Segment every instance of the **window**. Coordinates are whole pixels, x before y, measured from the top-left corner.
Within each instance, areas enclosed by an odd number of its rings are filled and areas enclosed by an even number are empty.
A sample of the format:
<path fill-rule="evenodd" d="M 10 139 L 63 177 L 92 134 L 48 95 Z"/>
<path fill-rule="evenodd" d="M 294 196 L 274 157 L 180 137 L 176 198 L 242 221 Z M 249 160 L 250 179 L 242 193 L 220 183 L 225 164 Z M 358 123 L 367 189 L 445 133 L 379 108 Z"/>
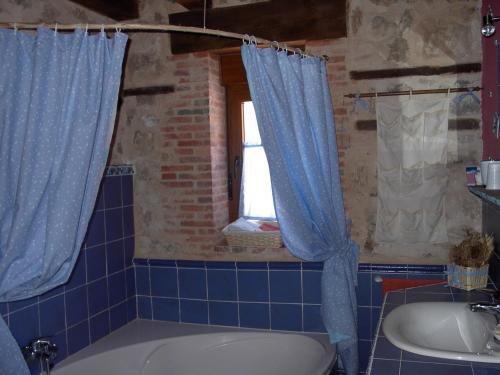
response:
<path fill-rule="evenodd" d="M 243 156 L 241 185 L 240 190 L 241 192 L 239 210 L 239 216 L 255 219 L 276 219 L 274 207 L 268 162 L 262 144 L 252 101 L 246 101 L 242 103 L 243 108 Z"/>
<path fill-rule="evenodd" d="M 242 216 L 255 219 L 275 219 L 275 215 L 269 173 L 269 169 L 259 134 L 254 110 L 250 96 L 243 65 L 239 55 L 221 55 L 222 80 L 226 88 L 228 134 L 228 186 L 229 208 L 229 220 L 233 221 Z"/>

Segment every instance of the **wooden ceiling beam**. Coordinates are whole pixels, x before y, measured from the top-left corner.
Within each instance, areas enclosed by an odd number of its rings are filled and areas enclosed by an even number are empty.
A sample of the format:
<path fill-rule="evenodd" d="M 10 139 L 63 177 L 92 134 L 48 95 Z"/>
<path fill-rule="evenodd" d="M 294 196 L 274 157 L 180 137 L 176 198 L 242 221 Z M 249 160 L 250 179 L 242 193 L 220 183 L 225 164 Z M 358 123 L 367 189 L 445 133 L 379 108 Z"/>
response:
<path fill-rule="evenodd" d="M 177 3 L 188 9 L 192 11 L 197 10 L 203 10 L 205 5 L 205 0 L 176 0 Z M 207 9 L 208 9 L 212 8 L 212 0 L 206 0 L 206 5 Z"/>
<path fill-rule="evenodd" d="M 209 28 L 230 31 L 243 34 L 248 33 L 265 39 L 283 42 L 287 41 L 333 39 L 347 36 L 346 19 L 346 0 L 273 0 L 271 1 L 231 7 L 206 9 L 206 27 Z M 242 41 L 206 36 L 171 33 L 171 48 L 173 54 L 178 54 L 240 46 Z M 203 27 L 203 9 L 189 12 L 171 14 L 169 18 L 172 25 L 192 26 Z"/>
<path fill-rule="evenodd" d="M 69 0 L 72 2 L 81 5 L 102 15 L 106 16 L 115 20 L 120 21 L 126 20 L 135 19 L 139 18 L 139 13 L 138 0 Z"/>

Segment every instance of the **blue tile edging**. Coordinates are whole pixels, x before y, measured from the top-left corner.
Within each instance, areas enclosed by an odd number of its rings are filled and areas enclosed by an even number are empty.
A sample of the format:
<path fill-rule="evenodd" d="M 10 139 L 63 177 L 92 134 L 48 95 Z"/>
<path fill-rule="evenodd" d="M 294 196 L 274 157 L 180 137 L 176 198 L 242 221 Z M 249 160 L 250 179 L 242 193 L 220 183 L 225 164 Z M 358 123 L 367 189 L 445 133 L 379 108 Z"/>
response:
<path fill-rule="evenodd" d="M 105 168 L 104 176 L 118 176 L 129 175 L 133 175 L 135 174 L 135 170 L 133 165 L 110 165 Z"/>

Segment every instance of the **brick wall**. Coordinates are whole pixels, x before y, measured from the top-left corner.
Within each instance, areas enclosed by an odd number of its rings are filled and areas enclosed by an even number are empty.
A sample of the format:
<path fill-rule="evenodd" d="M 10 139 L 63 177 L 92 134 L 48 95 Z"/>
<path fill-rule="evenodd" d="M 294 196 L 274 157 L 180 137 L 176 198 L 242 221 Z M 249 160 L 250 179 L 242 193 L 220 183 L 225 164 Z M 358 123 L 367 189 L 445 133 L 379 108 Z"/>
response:
<path fill-rule="evenodd" d="M 217 57 L 206 53 L 197 53 L 170 57 L 176 79 L 171 108 L 168 110 L 166 123 L 162 130 L 163 141 L 162 152 L 171 156 L 161 166 L 161 182 L 169 197 L 163 205 L 165 221 L 163 242 L 174 242 L 177 252 L 184 254 L 186 258 L 197 257 L 209 257 L 220 237 L 220 229 L 227 223 L 226 180 L 226 165 L 225 98 L 223 88 L 220 84 L 219 61 Z"/>

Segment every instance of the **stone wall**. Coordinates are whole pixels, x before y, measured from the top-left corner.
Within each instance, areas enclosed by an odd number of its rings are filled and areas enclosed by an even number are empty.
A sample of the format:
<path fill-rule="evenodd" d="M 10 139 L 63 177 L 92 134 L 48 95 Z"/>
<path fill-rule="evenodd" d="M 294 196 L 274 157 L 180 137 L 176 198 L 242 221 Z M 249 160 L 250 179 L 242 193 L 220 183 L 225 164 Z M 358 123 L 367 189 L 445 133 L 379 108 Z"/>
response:
<path fill-rule="evenodd" d="M 469 1 L 465 0 L 443 1 L 351 0 L 349 18 L 347 66 L 349 71 L 371 70 L 425 66 L 442 66 L 481 62 L 480 1 Z M 379 261 L 391 261 L 399 257 L 401 262 L 418 260 L 428 263 L 446 261 L 449 244 L 435 245 L 422 245 L 412 244 L 388 246 L 375 243 L 373 237 L 375 226 L 377 205 L 376 152 L 376 129 L 361 130 L 355 125 L 358 120 L 375 120 L 375 100 L 369 100 L 370 108 L 368 112 L 359 107 L 353 112 L 349 111 L 348 131 L 350 143 L 346 151 L 344 177 L 346 187 L 345 198 L 353 224 L 353 235 L 361 247 L 364 258 Z M 457 129 L 451 126 L 448 135 L 448 158 L 449 182 L 446 197 L 447 225 L 450 242 L 455 243 L 461 240 L 464 226 L 481 229 L 481 203 L 466 190 L 464 173 L 466 165 L 476 165 L 482 156 L 481 129 Z M 470 73 L 366 80 L 350 80 L 348 91 L 352 93 L 399 90 L 481 86 L 481 73 Z M 452 99 L 450 109 L 450 120 L 471 119 L 481 124 L 481 105 L 469 96 L 457 104 Z"/>
<path fill-rule="evenodd" d="M 227 223 L 225 134 L 225 108 L 224 91 L 219 82 L 219 63 L 216 54 L 205 53 L 171 56 L 168 35 L 153 33 L 130 33 L 131 40 L 125 65 L 124 88 L 169 85 L 176 90 L 170 94 L 124 98 L 119 114 L 111 159 L 112 163 L 130 163 L 136 166 L 135 196 L 136 256 L 146 258 L 267 260 L 292 259 L 286 250 L 260 249 L 230 249 L 214 246 L 221 241 L 220 229 Z M 329 78 L 334 106 L 346 212 L 352 220 L 352 233 L 362 250 L 362 257 L 366 262 L 444 263 L 447 246 L 380 246 L 373 241 L 377 205 L 376 190 L 376 131 L 359 129 L 358 120 L 374 120 L 374 100 L 370 101 L 370 111 L 359 108 L 352 112 L 352 100 L 343 97 L 347 93 L 480 85 L 481 74 L 477 73 L 381 79 L 360 81 L 350 79 L 349 71 L 411 67 L 426 65 L 440 66 L 481 61 L 481 46 L 479 1 L 455 0 L 351 0 L 348 9 L 348 37 L 333 41 L 308 41 L 305 46 L 310 53 L 329 55 Z M 447 195 L 448 229 L 452 242 L 460 241 L 462 226 L 469 225 L 479 229 L 481 224 L 480 204 L 465 190 L 464 165 L 476 164 L 481 156 L 481 129 L 474 128 L 463 130 L 450 129 L 449 138 L 450 183 Z M 112 22 L 105 18 L 65 0 L 38 1 L 30 0 L 0 0 L 0 21 Z M 181 7 L 168 1 L 142 0 L 140 22 L 166 23 L 170 12 L 184 11 Z M 469 97 L 451 108 L 451 118 L 480 120 L 480 105 Z M 227 6 L 233 3 L 220 0 L 215 6 Z"/>

